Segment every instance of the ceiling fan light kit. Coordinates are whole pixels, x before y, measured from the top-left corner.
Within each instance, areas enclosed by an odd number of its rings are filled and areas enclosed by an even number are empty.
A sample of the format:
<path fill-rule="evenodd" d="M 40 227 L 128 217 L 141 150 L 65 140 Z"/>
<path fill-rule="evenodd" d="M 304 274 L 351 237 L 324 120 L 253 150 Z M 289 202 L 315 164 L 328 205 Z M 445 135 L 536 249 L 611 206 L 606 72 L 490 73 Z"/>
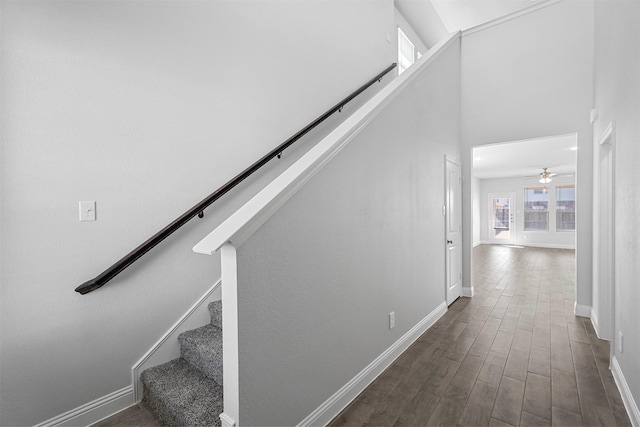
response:
<path fill-rule="evenodd" d="M 540 177 L 539 182 L 545 184 L 547 184 L 551 182 L 552 181 L 552 177 L 556 176 L 556 174 L 548 172 L 547 169 L 548 168 L 543 168 L 543 172 L 541 174 L 540 172 Z"/>

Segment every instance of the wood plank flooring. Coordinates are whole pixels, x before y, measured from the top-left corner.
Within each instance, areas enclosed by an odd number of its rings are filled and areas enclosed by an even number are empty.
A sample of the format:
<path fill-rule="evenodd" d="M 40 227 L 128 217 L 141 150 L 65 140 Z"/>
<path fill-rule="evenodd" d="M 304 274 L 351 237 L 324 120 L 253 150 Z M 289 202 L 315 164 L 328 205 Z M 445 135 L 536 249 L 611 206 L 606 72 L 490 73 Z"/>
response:
<path fill-rule="evenodd" d="M 92 425 L 91 427 L 134 427 L 158 427 L 162 425 L 151 411 L 141 404 L 136 404 L 112 416 Z"/>
<path fill-rule="evenodd" d="M 575 251 L 569 250 L 506 247 L 494 245 L 482 245 L 474 248 L 474 298 L 460 298 L 450 306 L 448 312 L 422 336 L 332 422 L 330 426 L 432 426 L 631 426 L 630 422 L 609 369 L 609 343 L 598 339 L 589 319 L 574 316 Z"/>

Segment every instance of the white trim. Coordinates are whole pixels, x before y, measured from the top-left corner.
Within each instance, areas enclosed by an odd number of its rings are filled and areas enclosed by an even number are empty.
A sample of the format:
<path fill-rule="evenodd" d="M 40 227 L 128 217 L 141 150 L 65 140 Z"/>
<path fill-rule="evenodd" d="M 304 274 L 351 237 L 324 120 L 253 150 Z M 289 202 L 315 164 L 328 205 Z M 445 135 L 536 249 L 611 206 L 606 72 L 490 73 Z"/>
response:
<path fill-rule="evenodd" d="M 564 0 L 549 0 L 540 2 L 526 8 L 495 19 L 468 29 L 462 31 L 462 37 L 463 37 L 488 29 L 500 24 L 510 21 L 556 4 Z"/>
<path fill-rule="evenodd" d="M 142 371 L 152 366 L 147 363 L 152 357 L 170 338 L 175 336 L 192 328 L 185 323 L 210 297 L 221 285 L 221 278 L 198 300 L 192 306 L 147 352 L 132 368 L 132 380 L 135 402 L 142 401 L 142 385 L 139 378 Z M 153 361 L 153 367 L 166 362 L 174 358 L 179 357 L 179 353 L 171 358 L 165 358 L 168 360 Z"/>
<path fill-rule="evenodd" d="M 555 244 L 533 243 L 534 244 L 527 243 L 517 243 L 518 246 L 533 247 L 540 248 L 561 249 L 570 249 L 575 250 L 576 248 L 575 244 Z"/>
<path fill-rule="evenodd" d="M 640 411 L 622 371 L 622 370 L 614 354 L 611 360 L 610 367 L 616 384 L 620 392 L 626 410 L 630 418 L 631 424 L 634 426 L 640 426 Z"/>
<path fill-rule="evenodd" d="M 446 301 L 443 302 L 373 361 L 304 419 L 298 423 L 298 426 L 326 425 L 345 408 L 397 358 L 447 311 Z"/>
<path fill-rule="evenodd" d="M 574 244 L 559 244 L 529 243 L 516 243 L 512 244 L 502 243 L 493 243 L 486 241 L 482 241 L 474 245 L 474 247 L 478 245 L 482 245 L 507 246 L 517 246 L 537 248 L 562 249 L 568 249 L 575 250 L 576 248 Z"/>
<path fill-rule="evenodd" d="M 461 292 L 462 290 L 462 296 L 465 297 L 473 297 L 474 295 L 474 287 L 472 286 L 470 287 L 462 287 Z"/>
<path fill-rule="evenodd" d="M 596 310 L 592 307 L 590 311 L 590 316 L 589 316 L 593 327 L 596 334 L 599 339 L 603 339 L 608 340 L 608 339 L 602 337 L 601 332 L 600 334 L 599 327 L 598 316 Z"/>
<path fill-rule="evenodd" d="M 235 427 L 236 425 L 235 421 L 227 414 L 223 412 L 224 413 L 221 413 L 219 417 L 221 421 L 221 426 L 224 427 Z"/>
<path fill-rule="evenodd" d="M 133 398 L 133 386 L 128 386 L 121 389 L 52 418 L 36 425 L 35 427 L 74 426 L 91 425 L 132 406 L 136 403 Z"/>
<path fill-rule="evenodd" d="M 472 244 L 474 248 L 481 245 L 485 245 L 492 244 L 489 241 L 481 240 Z"/>
<path fill-rule="evenodd" d="M 610 122 L 603 134 L 599 142 L 599 145 L 612 145 L 614 142 L 614 130 L 615 126 L 614 122 Z"/>
<path fill-rule="evenodd" d="M 228 425 L 240 424 L 239 370 L 239 340 L 237 283 L 238 283 L 237 264 L 237 255 L 236 248 L 230 243 L 225 243 L 221 249 L 222 301 L 223 347 L 223 406 L 224 422 L 234 422 Z"/>
<path fill-rule="evenodd" d="M 592 307 L 590 306 L 578 304 L 575 301 L 574 306 L 574 313 L 576 316 L 590 318 L 592 310 Z"/>
<path fill-rule="evenodd" d="M 423 71 L 427 69 L 441 53 L 452 43 L 459 40 L 460 34 L 454 33 L 434 46 L 412 66 L 382 89 L 334 130 L 267 186 L 192 248 L 195 252 L 210 255 L 214 253 L 227 242 L 231 242 L 235 247 L 239 247 L 253 233 L 329 161 L 335 156 L 354 138 L 412 81 Z"/>

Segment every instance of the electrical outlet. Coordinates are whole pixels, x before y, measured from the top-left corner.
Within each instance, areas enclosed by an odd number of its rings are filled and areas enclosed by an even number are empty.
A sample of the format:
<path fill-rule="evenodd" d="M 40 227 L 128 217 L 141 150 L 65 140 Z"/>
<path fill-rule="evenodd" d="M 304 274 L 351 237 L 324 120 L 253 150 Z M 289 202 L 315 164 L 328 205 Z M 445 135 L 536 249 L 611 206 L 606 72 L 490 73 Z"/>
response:
<path fill-rule="evenodd" d="M 395 326 L 395 312 L 393 311 L 389 313 L 389 329 L 393 329 Z"/>
<path fill-rule="evenodd" d="M 622 331 L 619 331 L 618 348 L 619 353 L 623 353 L 623 335 Z"/>

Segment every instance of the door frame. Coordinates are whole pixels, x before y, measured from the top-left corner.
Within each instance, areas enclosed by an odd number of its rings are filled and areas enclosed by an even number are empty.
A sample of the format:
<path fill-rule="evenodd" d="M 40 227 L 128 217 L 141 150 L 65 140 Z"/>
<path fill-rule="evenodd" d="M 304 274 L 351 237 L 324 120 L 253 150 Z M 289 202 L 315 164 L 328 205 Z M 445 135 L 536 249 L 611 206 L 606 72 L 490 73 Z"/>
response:
<path fill-rule="evenodd" d="M 591 318 L 599 338 L 610 340 L 610 356 L 614 355 L 617 343 L 615 319 L 615 219 L 615 172 L 615 125 L 612 121 L 605 130 L 596 147 L 596 158 L 594 184 L 594 201 L 595 227 L 593 275 L 595 287 L 599 300 L 603 297 L 608 301 L 599 301 L 597 310 L 592 309 Z"/>
<path fill-rule="evenodd" d="M 495 193 L 487 193 L 488 201 L 488 210 L 487 235 L 489 243 L 494 244 L 502 244 L 515 245 L 515 235 L 516 217 L 514 211 L 516 200 L 516 193 L 512 192 L 499 192 Z M 493 209 L 492 202 L 495 197 L 505 197 L 510 199 L 510 236 L 509 240 L 505 239 L 495 239 L 492 234 L 493 226 L 492 228 L 494 214 Z"/>

